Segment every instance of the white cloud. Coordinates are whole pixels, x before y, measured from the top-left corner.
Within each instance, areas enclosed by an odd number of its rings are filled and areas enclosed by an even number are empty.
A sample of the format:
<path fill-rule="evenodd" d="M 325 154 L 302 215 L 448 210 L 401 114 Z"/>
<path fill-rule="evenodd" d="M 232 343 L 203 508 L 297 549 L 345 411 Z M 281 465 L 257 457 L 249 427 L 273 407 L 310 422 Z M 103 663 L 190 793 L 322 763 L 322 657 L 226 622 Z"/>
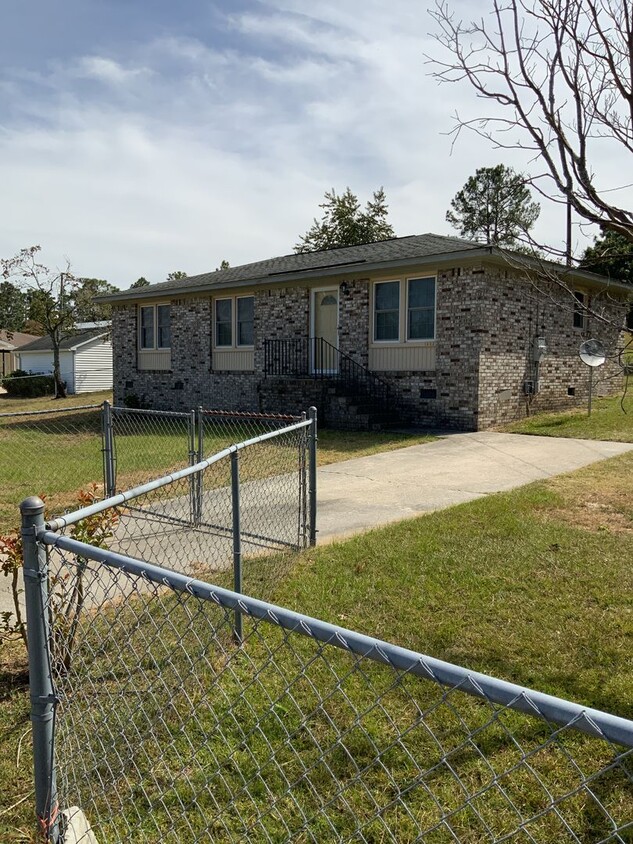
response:
<path fill-rule="evenodd" d="M 202 273 L 227 258 L 233 265 L 288 252 L 310 224 L 326 189 L 351 187 L 364 201 L 376 187 L 384 184 L 396 233 L 452 232 L 443 219 L 451 198 L 475 168 L 503 161 L 525 169 L 526 158 L 501 154 L 473 138 L 459 141 L 452 156 L 447 132 L 456 108 L 477 108 L 472 92 L 457 86 L 440 88 L 429 78 L 424 56 L 432 47 L 426 33 L 431 24 L 422 8 L 405 0 L 365 0 L 361 7 L 322 0 L 318 5 L 302 0 L 267 0 L 248 13 L 225 17 L 223 30 L 200 32 L 196 38 L 170 34 L 135 47 L 133 56 L 89 50 L 37 73 L 15 68 L 0 94 L 7 106 L 0 136 L 0 175 L 3 187 L 0 232 L 0 255 L 40 241 L 51 264 L 68 253 L 78 273 L 103 277 L 124 287 L 141 275 L 158 282 L 173 268 Z M 544 207 L 539 227 L 543 239 L 560 240 L 564 229 L 561 211 Z"/>
<path fill-rule="evenodd" d="M 119 86 L 124 85 L 128 85 L 134 78 L 149 73 L 148 68 L 126 68 L 114 60 L 98 56 L 85 56 L 80 59 L 77 66 L 76 72 L 78 76 L 90 77 L 107 84 Z"/>

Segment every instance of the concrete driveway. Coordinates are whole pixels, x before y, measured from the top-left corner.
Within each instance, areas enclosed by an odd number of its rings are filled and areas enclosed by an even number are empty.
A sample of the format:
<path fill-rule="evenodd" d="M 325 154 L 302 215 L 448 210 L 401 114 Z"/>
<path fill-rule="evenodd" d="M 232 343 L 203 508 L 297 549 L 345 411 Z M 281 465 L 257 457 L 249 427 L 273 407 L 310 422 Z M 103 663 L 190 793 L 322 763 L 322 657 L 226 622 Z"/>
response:
<path fill-rule="evenodd" d="M 481 497 L 493 493 L 518 487 L 533 481 L 572 471 L 597 461 L 633 450 L 633 444 L 575 439 L 541 437 L 491 432 L 448 434 L 434 442 L 329 465 L 318 471 L 318 541 L 322 542 Z"/>

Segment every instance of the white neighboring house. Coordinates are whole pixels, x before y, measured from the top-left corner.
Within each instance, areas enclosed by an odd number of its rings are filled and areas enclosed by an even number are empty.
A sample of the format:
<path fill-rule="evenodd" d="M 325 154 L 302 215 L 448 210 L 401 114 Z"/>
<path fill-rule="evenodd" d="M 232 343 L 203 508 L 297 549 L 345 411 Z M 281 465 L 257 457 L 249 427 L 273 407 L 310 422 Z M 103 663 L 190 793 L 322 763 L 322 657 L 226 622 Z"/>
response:
<path fill-rule="evenodd" d="M 109 326 L 100 326 L 78 331 L 62 340 L 60 348 L 60 362 L 61 378 L 65 381 L 68 393 L 81 393 L 111 389 L 113 384 L 113 371 L 111 334 Z M 32 374 L 53 374 L 53 353 L 51 338 L 45 335 L 17 350 L 19 361 L 19 368 Z"/>

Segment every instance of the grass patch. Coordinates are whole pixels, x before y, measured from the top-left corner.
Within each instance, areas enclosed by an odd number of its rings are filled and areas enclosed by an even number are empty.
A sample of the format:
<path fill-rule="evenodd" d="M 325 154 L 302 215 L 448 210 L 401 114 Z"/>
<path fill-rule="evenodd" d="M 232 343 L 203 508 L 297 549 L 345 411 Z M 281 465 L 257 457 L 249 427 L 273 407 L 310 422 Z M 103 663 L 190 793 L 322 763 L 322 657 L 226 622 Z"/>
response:
<path fill-rule="evenodd" d="M 476 743 L 500 777 L 522 757 L 504 733 L 509 730 L 524 750 L 535 749 L 531 764 L 554 796 L 574 788 L 576 772 L 565 752 L 587 773 L 609 763 L 609 746 L 570 732 L 564 739 L 565 753 L 554 745 L 535 751 L 550 733 L 544 724 L 511 712 L 489 727 L 490 709 L 472 699 L 451 694 L 449 707 L 438 701 L 437 687 L 412 677 L 393 687 L 394 674 L 385 666 L 359 664 L 338 649 L 325 658 L 312 641 L 293 636 L 291 648 L 282 632 L 246 622 L 247 643 L 237 651 L 230 641 L 230 616 L 211 605 L 167 595 L 151 600 L 142 594 L 86 625 L 78 658 L 72 706 L 92 713 L 87 721 L 75 716 L 66 747 L 98 747 L 88 764 L 123 802 L 107 806 L 79 783 L 63 783 L 93 817 L 113 817 L 100 828 L 99 841 L 114 840 L 113 826 L 128 818 L 136 828 L 129 840 L 156 840 L 161 830 L 175 831 L 174 817 L 188 818 L 180 832 L 191 837 L 211 833 L 216 841 L 232 841 L 249 828 L 248 840 L 335 841 L 353 835 L 355 813 L 369 842 L 385 840 L 384 822 L 397 831 L 399 842 L 415 841 L 417 823 L 428 826 L 437 821 L 439 807 L 458 808 L 464 792 L 480 789 L 490 772 L 471 745 L 463 745 L 463 724 L 481 730 Z M 265 574 L 277 566 L 270 598 L 275 602 L 434 656 L 629 718 L 633 717 L 633 676 L 630 653 L 633 540 L 629 494 L 633 455 L 627 454 L 564 476 L 427 515 L 304 553 L 293 558 L 246 560 L 248 583 L 271 585 Z M 496 788 L 474 801 L 478 811 L 457 811 L 451 825 L 465 843 L 486 840 L 481 818 L 500 836 L 516 827 L 516 815 Z M 581 841 L 603 840 L 610 832 L 594 803 L 582 791 L 558 806 Z M 461 788 L 443 765 L 425 778 L 439 804 L 422 788 L 405 789 L 419 774 L 417 759 L 433 758 L 434 743 L 419 725 L 419 708 L 428 710 L 426 719 L 446 749 L 453 748 L 452 765 L 461 777 Z M 521 768 L 500 782 L 526 815 L 539 812 L 547 800 L 528 770 Z M 633 816 L 632 790 L 615 771 L 594 781 L 593 790 L 619 819 Z M 538 841 L 566 840 L 560 819 L 549 813 L 528 829 Z M 9 806 L 29 789 L 11 785 L 4 799 Z M 454 840 L 441 828 L 428 840 L 440 842 Z M 300 664 L 306 666 L 303 678 L 287 689 Z M 330 799 L 329 822 L 317 809 Z M 389 744 L 401 730 L 408 730 L 401 745 Z M 378 746 L 383 765 L 370 767 Z M 327 699 L 319 706 L 316 689 L 327 690 Z M 235 799 L 231 810 L 219 811 L 231 794 Z M 334 741 L 342 726 L 346 730 L 342 742 Z M 302 816 L 312 818 L 306 831 Z"/>
<path fill-rule="evenodd" d="M 633 718 L 633 680 L 629 652 L 633 621 L 630 601 L 633 573 L 627 561 L 633 557 L 633 506 L 630 495 L 633 454 L 627 454 L 570 474 L 372 531 L 352 539 L 312 550 L 298 558 L 294 575 L 282 585 L 275 596 L 278 601 L 332 621 L 462 665 Z"/>
<path fill-rule="evenodd" d="M 63 399 L 56 399 L 51 396 L 46 396 L 34 398 L 17 398 L 11 397 L 6 394 L 0 394 L 0 413 L 15 413 L 39 411 L 55 411 L 87 405 L 101 404 L 105 400 L 112 402 L 112 390 L 107 390 L 88 393 L 70 395 Z"/>
<path fill-rule="evenodd" d="M 24 649 L 19 642 L 0 641 L 0 783 L 0 840 L 9 844 L 23 844 L 36 841 L 34 818 L 31 729 L 29 716 L 28 671 Z"/>
<path fill-rule="evenodd" d="M 434 441 L 437 437 L 424 434 L 405 434 L 386 432 L 353 432 L 322 429 L 318 435 L 318 465 L 322 466 L 341 461 L 370 455 L 386 451 L 395 450 Z"/>
<path fill-rule="evenodd" d="M 565 437 L 628 442 L 633 442 L 633 390 L 624 397 L 611 397 L 593 400 L 592 415 L 588 416 L 586 408 L 577 408 L 573 410 L 557 413 L 545 413 L 532 416 L 503 427 L 505 432 L 558 437 Z"/>

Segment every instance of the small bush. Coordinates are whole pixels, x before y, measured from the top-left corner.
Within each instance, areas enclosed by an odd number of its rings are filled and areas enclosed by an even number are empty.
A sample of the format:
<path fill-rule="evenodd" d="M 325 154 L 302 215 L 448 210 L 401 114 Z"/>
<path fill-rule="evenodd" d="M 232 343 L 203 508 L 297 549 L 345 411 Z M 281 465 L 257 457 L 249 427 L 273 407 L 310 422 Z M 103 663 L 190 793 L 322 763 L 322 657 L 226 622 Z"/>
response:
<path fill-rule="evenodd" d="M 4 379 L 3 384 L 9 396 L 14 397 L 31 398 L 38 397 L 50 394 L 54 394 L 55 388 L 54 377 L 46 375 L 32 375 L 22 370 L 16 370 Z"/>

